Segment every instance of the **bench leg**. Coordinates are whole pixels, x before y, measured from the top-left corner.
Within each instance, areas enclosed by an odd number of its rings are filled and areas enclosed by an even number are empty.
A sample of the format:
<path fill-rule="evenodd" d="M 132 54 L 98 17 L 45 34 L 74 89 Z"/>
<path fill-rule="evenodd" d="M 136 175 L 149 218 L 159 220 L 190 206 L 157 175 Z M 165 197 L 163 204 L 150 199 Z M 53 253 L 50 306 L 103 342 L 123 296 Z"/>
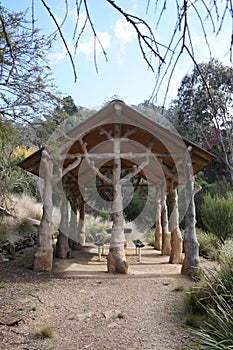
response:
<path fill-rule="evenodd" d="M 101 248 L 99 245 L 98 250 L 98 261 L 101 261 Z"/>
<path fill-rule="evenodd" d="M 141 248 L 138 248 L 138 262 L 141 262 Z"/>

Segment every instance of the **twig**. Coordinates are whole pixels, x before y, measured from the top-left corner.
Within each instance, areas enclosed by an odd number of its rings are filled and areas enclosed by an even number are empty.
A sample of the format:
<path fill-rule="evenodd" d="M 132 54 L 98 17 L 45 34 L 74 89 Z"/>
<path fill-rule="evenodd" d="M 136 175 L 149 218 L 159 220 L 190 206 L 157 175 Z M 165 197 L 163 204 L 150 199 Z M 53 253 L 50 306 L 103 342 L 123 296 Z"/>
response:
<path fill-rule="evenodd" d="M 51 10 L 44 0 L 41 0 L 42 3 L 44 7 L 45 7 L 49 14 L 52 18 L 57 28 L 61 38 L 69 56 L 72 65 L 74 76 L 74 80 L 76 83 L 77 79 L 77 75 L 75 65 L 73 60 L 72 55 L 69 49 L 63 34 L 61 28 Z"/>
<path fill-rule="evenodd" d="M 43 304 L 45 303 L 39 298 L 41 297 L 38 296 L 30 293 L 27 295 L 31 295 L 30 296 L 35 298 L 38 299 L 39 302 Z"/>
<path fill-rule="evenodd" d="M 0 325 L 7 326 L 14 326 L 19 324 L 23 319 L 24 318 L 22 318 L 9 322 L 5 322 L 0 320 Z"/>

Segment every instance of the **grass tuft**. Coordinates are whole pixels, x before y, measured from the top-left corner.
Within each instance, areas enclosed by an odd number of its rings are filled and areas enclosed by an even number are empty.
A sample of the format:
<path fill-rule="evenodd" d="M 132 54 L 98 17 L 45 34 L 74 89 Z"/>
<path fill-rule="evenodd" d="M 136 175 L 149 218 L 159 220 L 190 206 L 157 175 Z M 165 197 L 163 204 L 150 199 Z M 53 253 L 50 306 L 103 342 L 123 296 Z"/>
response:
<path fill-rule="evenodd" d="M 53 338 L 53 331 L 50 327 L 46 326 L 41 327 L 39 330 L 37 330 L 34 335 L 36 336 L 35 337 L 42 339 L 51 338 Z"/>
<path fill-rule="evenodd" d="M 180 285 L 176 287 L 172 290 L 175 292 L 183 292 L 185 289 L 183 285 Z"/>
<path fill-rule="evenodd" d="M 118 312 L 116 315 L 116 318 L 121 319 L 126 319 L 126 315 L 122 312 Z"/>

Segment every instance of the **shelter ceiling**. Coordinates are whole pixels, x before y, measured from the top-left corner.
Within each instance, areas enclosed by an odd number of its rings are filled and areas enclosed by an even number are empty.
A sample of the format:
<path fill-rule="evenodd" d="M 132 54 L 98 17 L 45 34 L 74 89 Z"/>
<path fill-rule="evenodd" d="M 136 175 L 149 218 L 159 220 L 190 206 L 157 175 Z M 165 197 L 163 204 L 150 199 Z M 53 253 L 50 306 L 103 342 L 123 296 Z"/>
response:
<path fill-rule="evenodd" d="M 84 186 L 89 186 L 92 181 L 95 181 L 96 175 L 88 162 L 85 158 L 87 156 L 83 147 L 84 143 L 89 160 L 93 161 L 98 169 L 103 173 L 109 172 L 113 168 L 114 162 L 114 148 L 113 141 L 109 140 L 110 136 L 114 137 L 115 124 L 119 126 L 121 141 L 121 157 L 122 169 L 129 171 L 144 161 L 147 154 L 149 158 L 149 162 L 140 173 L 141 177 L 154 184 L 161 182 L 164 178 L 168 185 L 171 180 L 176 183 L 184 180 L 184 162 L 187 151 L 187 147 L 192 147 L 191 158 L 194 174 L 196 174 L 214 160 L 214 156 L 191 142 L 179 136 L 155 122 L 147 118 L 133 109 L 118 101 L 114 101 L 108 105 L 97 113 L 80 124 L 67 133 L 68 137 L 61 137 L 57 140 L 55 149 L 61 152 L 64 159 L 62 165 L 64 169 L 73 162 L 75 158 L 80 157 L 82 160 L 80 164 L 70 171 L 71 175 L 79 178 L 79 182 Z M 20 167 L 33 173 L 39 176 L 39 169 L 42 149 L 30 156 L 20 163 Z"/>

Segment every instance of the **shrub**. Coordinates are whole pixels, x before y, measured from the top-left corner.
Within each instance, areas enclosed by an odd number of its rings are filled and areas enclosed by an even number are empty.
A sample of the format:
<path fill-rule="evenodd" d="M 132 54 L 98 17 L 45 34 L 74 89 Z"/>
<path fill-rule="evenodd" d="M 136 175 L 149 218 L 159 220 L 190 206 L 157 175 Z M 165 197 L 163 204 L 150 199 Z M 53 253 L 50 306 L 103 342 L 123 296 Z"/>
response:
<path fill-rule="evenodd" d="M 104 210 L 100 210 L 102 211 L 99 211 L 98 215 L 104 220 L 110 222 L 111 220 L 111 214 L 108 212 Z"/>
<path fill-rule="evenodd" d="M 229 300 L 226 300 L 223 295 L 216 294 L 214 298 L 216 304 L 216 308 L 207 308 L 206 310 L 208 317 L 208 321 L 206 321 L 204 326 L 200 330 L 195 332 L 196 337 L 195 342 L 199 345 L 199 349 L 212 350 L 225 350 L 233 348 L 233 315 L 232 311 L 233 299 L 233 295 L 231 295 Z"/>
<path fill-rule="evenodd" d="M 218 251 L 220 242 L 217 236 L 211 233 L 205 232 L 202 230 L 197 228 L 196 230 L 198 243 L 199 243 L 199 255 L 212 260 L 217 260 L 218 256 Z"/>
<path fill-rule="evenodd" d="M 111 227 L 111 223 L 107 221 L 105 222 L 101 221 L 99 217 L 95 218 L 94 217 L 90 215 L 86 215 L 86 241 L 89 242 L 94 243 L 96 239 L 96 237 L 100 235 L 100 236 L 104 238 L 106 244 L 109 239 L 109 235 L 107 235 L 106 229 L 110 227 Z"/>
<path fill-rule="evenodd" d="M 225 197 L 216 196 L 212 197 L 209 194 L 204 197 L 204 201 L 202 207 L 202 218 L 203 222 L 207 229 L 221 239 L 221 241 L 225 241 L 229 237 L 233 236 L 233 197 L 232 193 L 228 193 Z"/>
<path fill-rule="evenodd" d="M 184 310 L 186 314 L 203 316 L 206 314 L 205 305 L 208 305 L 211 301 L 209 294 L 209 290 L 205 286 L 202 286 L 198 287 L 192 287 L 187 293 L 184 300 Z"/>
<path fill-rule="evenodd" d="M 220 269 L 214 269 L 208 272 L 205 276 L 206 283 L 200 290 L 202 294 L 203 290 L 207 293 L 205 298 L 197 298 L 197 303 L 202 306 L 201 312 L 207 317 L 205 322 L 199 331 L 194 331 L 195 337 L 195 342 L 199 349 L 208 350 L 212 349 L 225 350 L 233 348 L 233 315 L 232 311 L 233 305 L 233 255 L 225 252 L 221 254 Z"/>
<path fill-rule="evenodd" d="M 147 243 L 148 245 L 154 247 L 155 239 L 155 234 L 154 230 L 150 230 L 147 234 L 147 239 L 146 237 Z"/>
<path fill-rule="evenodd" d="M 24 194 L 20 196 L 16 196 L 12 197 L 14 204 L 14 208 L 17 215 L 20 219 L 33 218 L 39 220 L 41 219 L 42 215 L 42 203 L 37 202 L 35 198 L 32 197 L 25 194 Z"/>

